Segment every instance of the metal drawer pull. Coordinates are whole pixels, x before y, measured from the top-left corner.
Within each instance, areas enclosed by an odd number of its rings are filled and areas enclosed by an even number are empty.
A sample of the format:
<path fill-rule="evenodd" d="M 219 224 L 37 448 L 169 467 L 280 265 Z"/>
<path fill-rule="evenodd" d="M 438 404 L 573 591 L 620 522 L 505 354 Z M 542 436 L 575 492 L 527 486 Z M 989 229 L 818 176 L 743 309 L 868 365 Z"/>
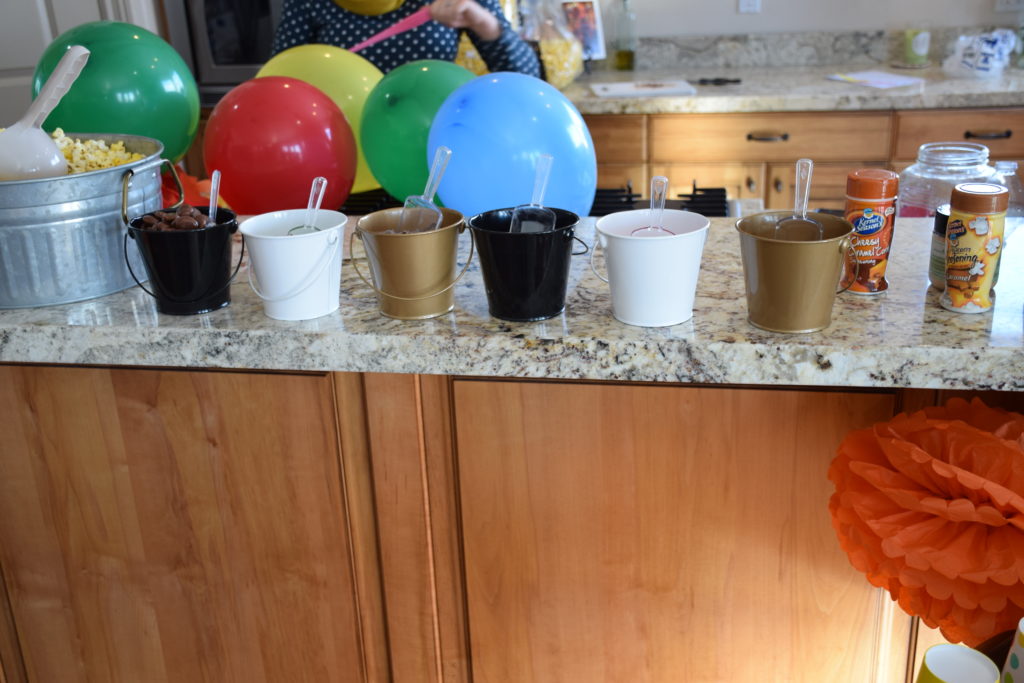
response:
<path fill-rule="evenodd" d="M 746 179 L 746 186 L 749 192 L 756 192 L 756 184 L 753 178 L 748 176 Z"/>
<path fill-rule="evenodd" d="M 775 178 L 774 184 L 775 192 L 780 194 L 783 192 L 784 188 L 783 182 L 779 178 Z"/>
<path fill-rule="evenodd" d="M 1009 139 L 1012 135 L 1012 129 L 1007 129 L 1004 131 L 998 132 L 976 133 L 969 130 L 964 132 L 964 139 L 970 139 L 974 138 L 977 139 L 991 140 L 1000 139 Z"/>
<path fill-rule="evenodd" d="M 747 141 L 762 142 L 781 142 L 789 140 L 789 133 L 783 133 L 779 134 L 763 133 L 758 134 L 752 133 L 748 133 L 746 137 Z"/>

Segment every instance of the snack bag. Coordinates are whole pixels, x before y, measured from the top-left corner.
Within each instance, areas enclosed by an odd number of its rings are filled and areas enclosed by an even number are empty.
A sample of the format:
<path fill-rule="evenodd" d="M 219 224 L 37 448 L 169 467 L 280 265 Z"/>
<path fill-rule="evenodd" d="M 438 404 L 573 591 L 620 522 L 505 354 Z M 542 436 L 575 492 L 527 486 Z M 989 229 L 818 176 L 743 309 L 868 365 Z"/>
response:
<path fill-rule="evenodd" d="M 583 50 L 582 45 L 570 29 L 560 4 L 557 0 L 522 0 L 520 8 L 522 15 L 521 37 L 538 52 L 545 80 L 560 89 L 572 83 L 583 71 Z"/>
<path fill-rule="evenodd" d="M 457 55 L 455 59 L 455 63 L 469 70 L 478 76 L 488 74 L 489 70 L 486 64 L 467 35 L 463 33 L 460 38 Z M 509 22 L 513 30 L 519 32 L 520 24 L 517 0 L 501 0 L 499 4 L 505 17 Z"/>

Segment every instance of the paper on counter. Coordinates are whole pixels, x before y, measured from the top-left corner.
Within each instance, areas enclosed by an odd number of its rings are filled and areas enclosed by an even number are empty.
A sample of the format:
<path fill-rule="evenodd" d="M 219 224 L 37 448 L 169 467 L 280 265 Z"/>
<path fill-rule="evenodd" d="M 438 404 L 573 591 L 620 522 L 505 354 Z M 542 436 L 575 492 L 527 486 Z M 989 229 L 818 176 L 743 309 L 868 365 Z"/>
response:
<path fill-rule="evenodd" d="M 595 94 L 602 97 L 668 96 L 679 95 L 692 95 L 696 93 L 696 89 L 686 80 L 650 80 L 646 81 L 607 83 L 595 83 L 590 86 Z"/>
<path fill-rule="evenodd" d="M 883 89 L 898 87 L 922 83 L 924 79 L 911 76 L 900 75 L 879 71 L 864 71 L 845 74 L 839 73 L 828 76 L 828 79 L 837 80 Z"/>

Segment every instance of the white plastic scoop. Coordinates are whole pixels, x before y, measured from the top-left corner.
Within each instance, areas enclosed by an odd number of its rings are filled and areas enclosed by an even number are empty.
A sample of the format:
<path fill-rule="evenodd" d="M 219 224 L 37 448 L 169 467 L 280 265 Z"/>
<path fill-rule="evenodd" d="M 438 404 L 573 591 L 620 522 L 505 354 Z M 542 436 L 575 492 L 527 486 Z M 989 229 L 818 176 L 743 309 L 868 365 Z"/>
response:
<path fill-rule="evenodd" d="M 807 211 L 813 167 L 813 163 L 811 159 L 804 158 L 797 161 L 796 166 L 795 189 L 795 204 L 793 216 L 780 218 L 775 227 L 775 238 L 794 241 L 813 241 L 823 239 L 824 234 L 823 225 L 818 221 L 807 216 Z"/>
<path fill-rule="evenodd" d="M 295 235 L 308 234 L 322 230 L 316 226 L 316 217 L 324 196 L 327 184 L 326 178 L 318 176 L 312 181 L 310 194 L 303 224 L 292 228 L 288 231 L 287 235 Z"/>
<path fill-rule="evenodd" d="M 68 91 L 81 72 L 91 52 L 84 47 L 75 45 L 68 49 L 22 118 L 0 134 L 0 181 L 22 180 L 67 175 L 67 164 L 64 156 L 50 135 L 41 129 L 42 124 Z"/>
<path fill-rule="evenodd" d="M 648 237 L 668 236 L 676 234 L 663 227 L 663 217 L 668 185 L 668 177 L 656 176 L 651 179 L 651 206 L 649 216 L 650 225 L 635 229 L 629 234 L 633 236 Z"/>
<path fill-rule="evenodd" d="M 405 200 L 397 228 L 397 233 L 411 233 L 432 231 L 439 228 L 443 217 L 441 210 L 433 201 L 434 197 L 451 155 L 451 150 L 445 146 L 440 146 L 436 151 L 423 194 L 418 196 L 409 196 Z"/>
<path fill-rule="evenodd" d="M 538 159 L 535 175 L 535 181 L 531 203 L 515 207 L 511 217 L 510 232 L 547 232 L 553 230 L 556 224 L 556 216 L 552 210 L 543 206 L 542 203 L 553 162 L 553 156 L 548 154 L 541 154 Z"/>
<path fill-rule="evenodd" d="M 210 195 L 208 213 L 208 222 L 212 225 L 216 225 L 216 221 L 218 209 L 219 193 L 221 174 L 219 170 L 215 169 L 211 175 Z"/>

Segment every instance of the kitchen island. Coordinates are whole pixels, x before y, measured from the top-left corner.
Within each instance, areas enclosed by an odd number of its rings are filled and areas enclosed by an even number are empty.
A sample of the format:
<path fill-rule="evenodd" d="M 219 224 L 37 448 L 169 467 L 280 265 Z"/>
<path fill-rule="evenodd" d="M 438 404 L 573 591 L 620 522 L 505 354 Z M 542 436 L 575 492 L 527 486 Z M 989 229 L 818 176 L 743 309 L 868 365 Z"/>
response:
<path fill-rule="evenodd" d="M 730 219 L 713 219 L 691 321 L 666 329 L 631 328 L 611 318 L 608 288 L 590 272 L 586 256 L 574 258 L 565 313 L 539 323 L 507 323 L 490 318 L 476 261 L 455 290 L 455 311 L 433 321 L 405 322 L 380 317 L 371 290 L 344 264 L 341 310 L 316 320 L 289 324 L 268 319 L 241 273 L 228 308 L 198 317 L 164 317 L 138 288 L 75 304 L 0 313 L 0 681 L 29 681 L 509 681 L 898 681 L 913 674 L 917 626 L 849 564 L 830 527 L 826 470 L 844 433 L 959 393 L 1024 410 L 1024 237 L 1008 240 L 993 313 L 971 316 L 942 311 L 926 281 L 930 220 L 898 221 L 886 294 L 875 297 L 838 296 L 829 329 L 804 336 L 763 332 L 746 323 L 738 239 Z M 593 245 L 592 218 L 578 232 Z"/>

